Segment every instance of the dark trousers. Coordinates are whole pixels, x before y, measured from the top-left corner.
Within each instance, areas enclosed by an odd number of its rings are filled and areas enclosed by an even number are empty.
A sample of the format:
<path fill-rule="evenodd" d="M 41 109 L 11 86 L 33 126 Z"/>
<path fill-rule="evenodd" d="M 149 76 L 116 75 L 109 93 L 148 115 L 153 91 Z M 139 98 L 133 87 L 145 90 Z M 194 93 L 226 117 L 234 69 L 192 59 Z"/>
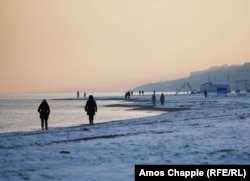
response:
<path fill-rule="evenodd" d="M 94 115 L 89 115 L 89 124 L 92 125 L 93 125 Z"/>
<path fill-rule="evenodd" d="M 41 119 L 41 127 L 43 131 L 44 129 L 44 125 L 47 130 L 48 128 L 48 119 L 44 118 L 45 119 Z"/>

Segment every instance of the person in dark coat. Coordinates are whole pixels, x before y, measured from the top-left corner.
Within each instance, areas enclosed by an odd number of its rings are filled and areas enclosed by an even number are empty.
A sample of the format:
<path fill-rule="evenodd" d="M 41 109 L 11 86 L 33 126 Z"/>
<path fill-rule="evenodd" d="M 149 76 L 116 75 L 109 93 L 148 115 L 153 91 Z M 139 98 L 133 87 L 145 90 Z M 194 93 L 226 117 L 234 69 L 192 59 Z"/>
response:
<path fill-rule="evenodd" d="M 42 130 L 44 130 L 44 125 L 47 130 L 48 128 L 48 120 L 50 113 L 50 108 L 46 100 L 45 98 L 39 106 L 38 111 L 40 113 L 41 125 Z"/>
<path fill-rule="evenodd" d="M 155 107 L 156 104 L 156 97 L 155 90 L 152 96 L 152 102 Z"/>
<path fill-rule="evenodd" d="M 165 99 L 165 97 L 163 93 L 162 93 L 160 97 L 160 101 L 161 105 L 164 105 Z"/>
<path fill-rule="evenodd" d="M 206 89 L 204 92 L 204 97 L 207 98 L 208 97 L 208 93 Z"/>
<path fill-rule="evenodd" d="M 86 110 L 88 117 L 89 115 L 89 124 L 92 125 L 93 125 L 94 117 L 94 116 L 97 111 L 97 105 L 95 100 L 94 99 L 93 95 L 90 95 L 86 103 L 85 108 L 85 112 Z"/>

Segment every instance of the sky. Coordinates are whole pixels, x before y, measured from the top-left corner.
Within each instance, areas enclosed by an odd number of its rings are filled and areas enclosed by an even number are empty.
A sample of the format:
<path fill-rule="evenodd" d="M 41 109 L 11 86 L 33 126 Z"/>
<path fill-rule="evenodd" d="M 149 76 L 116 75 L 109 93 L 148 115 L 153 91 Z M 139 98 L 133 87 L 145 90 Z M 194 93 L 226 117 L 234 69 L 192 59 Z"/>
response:
<path fill-rule="evenodd" d="M 186 77 L 190 72 L 207 69 L 213 66 L 243 64 L 250 61 L 250 53 L 249 49 L 250 43 L 250 0 L 244 0 L 106 0 L 0 0 L 0 93 L 64 92 L 84 92 L 107 92 L 126 91 L 144 84 Z"/>

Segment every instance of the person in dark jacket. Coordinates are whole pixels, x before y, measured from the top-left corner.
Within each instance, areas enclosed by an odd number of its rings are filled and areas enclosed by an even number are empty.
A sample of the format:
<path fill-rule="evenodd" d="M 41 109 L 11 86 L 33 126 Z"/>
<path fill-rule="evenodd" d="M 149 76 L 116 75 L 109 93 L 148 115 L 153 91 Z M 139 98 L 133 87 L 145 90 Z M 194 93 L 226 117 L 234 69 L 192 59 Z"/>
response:
<path fill-rule="evenodd" d="M 206 89 L 204 92 L 204 97 L 207 98 L 208 97 L 208 93 Z"/>
<path fill-rule="evenodd" d="M 156 104 L 156 97 L 155 90 L 152 96 L 152 102 L 155 107 Z"/>
<path fill-rule="evenodd" d="M 165 99 L 165 97 L 163 93 L 162 93 L 160 97 L 160 101 L 161 105 L 164 105 Z"/>
<path fill-rule="evenodd" d="M 44 130 L 44 125 L 47 130 L 48 128 L 48 120 L 50 112 L 50 108 L 46 100 L 45 98 L 39 106 L 38 111 L 40 113 L 41 125 L 42 130 Z"/>
<path fill-rule="evenodd" d="M 94 116 L 97 111 L 97 105 L 95 100 L 94 99 L 93 95 L 90 95 L 86 103 L 85 108 L 85 112 L 86 110 L 88 117 L 89 115 L 89 124 L 92 125 L 93 125 L 94 117 Z"/>

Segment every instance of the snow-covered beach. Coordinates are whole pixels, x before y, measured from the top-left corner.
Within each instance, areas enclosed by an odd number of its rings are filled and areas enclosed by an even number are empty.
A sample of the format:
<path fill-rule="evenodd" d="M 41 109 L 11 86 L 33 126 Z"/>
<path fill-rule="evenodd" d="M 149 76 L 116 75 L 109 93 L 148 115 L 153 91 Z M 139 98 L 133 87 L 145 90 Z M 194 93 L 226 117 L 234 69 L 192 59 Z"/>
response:
<path fill-rule="evenodd" d="M 141 164 L 250 164 L 250 96 L 239 96 L 232 94 L 226 97 L 209 96 L 206 100 L 202 94 L 198 95 L 167 95 L 165 105 L 161 106 L 158 102 L 156 106 L 158 110 L 169 111 L 156 116 L 153 116 L 126 120 L 126 115 L 124 115 L 124 120 L 97 124 L 90 126 L 86 125 L 66 128 L 54 128 L 47 131 L 36 131 L 13 133 L 6 133 L 0 134 L 0 168 L 0 178 L 2 181 L 13 180 L 84 180 L 93 181 L 100 180 L 105 181 L 130 180 L 134 180 L 134 165 Z M 126 106 L 131 106 L 131 109 L 140 107 L 146 111 L 157 111 L 151 108 L 150 95 L 146 96 L 133 96 L 130 102 L 125 102 Z M 113 106 L 125 106 L 123 105 L 110 105 Z"/>

